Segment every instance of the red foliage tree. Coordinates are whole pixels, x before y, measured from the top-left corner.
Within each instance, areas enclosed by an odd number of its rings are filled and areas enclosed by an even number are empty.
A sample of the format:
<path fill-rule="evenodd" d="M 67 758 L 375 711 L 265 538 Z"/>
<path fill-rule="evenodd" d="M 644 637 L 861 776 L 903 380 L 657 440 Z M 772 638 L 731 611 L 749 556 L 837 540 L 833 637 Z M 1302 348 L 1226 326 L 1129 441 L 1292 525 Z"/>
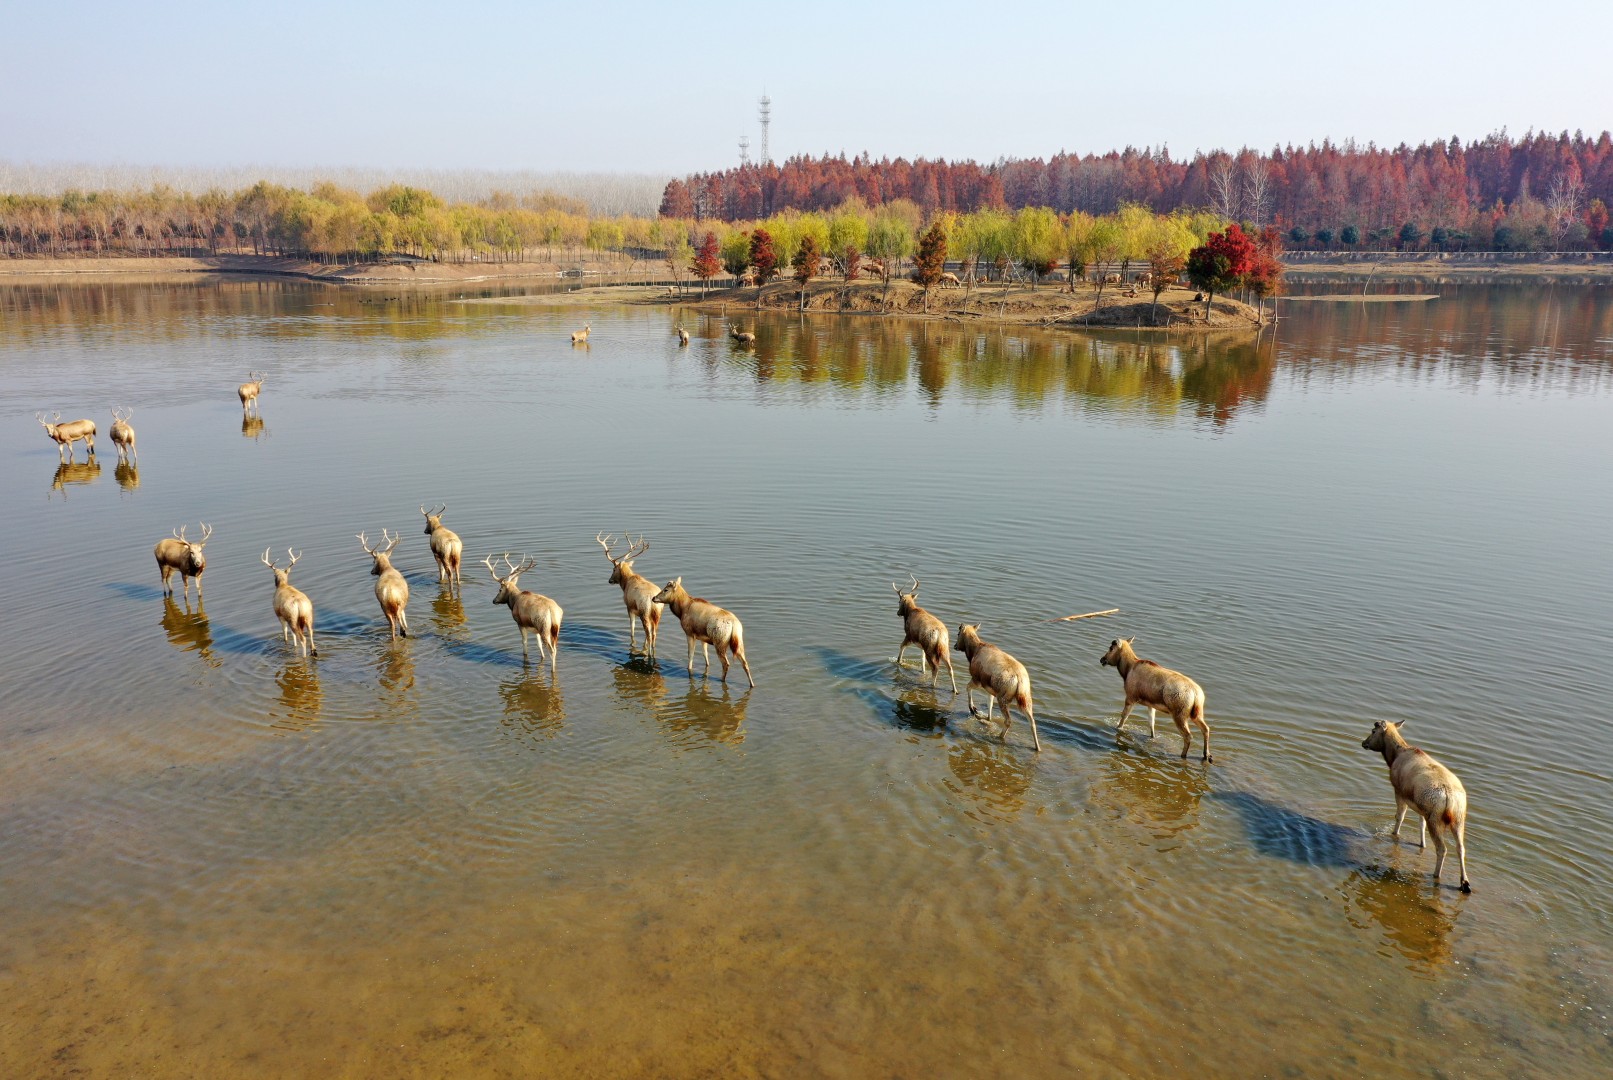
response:
<path fill-rule="evenodd" d="M 758 228 L 751 234 L 750 249 L 750 266 L 754 269 L 756 282 L 759 289 L 769 283 L 778 273 L 778 261 L 771 235 L 764 228 Z"/>
<path fill-rule="evenodd" d="M 1207 319 L 1216 292 L 1224 292 L 1240 284 L 1253 265 L 1257 254 L 1255 245 L 1238 224 L 1231 224 L 1224 233 L 1211 233 L 1205 244 L 1195 248 L 1188 254 L 1187 273 L 1194 285 L 1207 293 L 1205 314 Z"/>
<path fill-rule="evenodd" d="M 691 273 L 702 282 L 702 296 L 704 297 L 708 281 L 721 270 L 720 246 L 713 232 L 708 231 L 699 244 L 694 261 L 690 268 Z"/>
<path fill-rule="evenodd" d="M 666 186 L 659 209 L 659 216 L 663 218 L 685 219 L 694 217 L 693 202 L 687 185 L 681 180 L 673 179 Z"/>
<path fill-rule="evenodd" d="M 853 281 L 857 279 L 861 266 L 861 254 L 856 247 L 848 245 L 843 255 L 844 275 L 847 282 Z"/>
<path fill-rule="evenodd" d="M 1283 248 L 1281 237 L 1276 229 L 1269 226 L 1262 230 L 1254 242 L 1255 252 L 1248 269 L 1243 276 L 1243 284 L 1255 295 L 1263 321 L 1263 303 L 1265 299 L 1278 293 L 1284 269 L 1281 259 Z"/>
<path fill-rule="evenodd" d="M 792 261 L 794 277 L 800 288 L 800 306 L 805 311 L 805 292 L 810 279 L 819 273 L 821 259 L 816 240 L 810 236 L 805 236 Z"/>
<path fill-rule="evenodd" d="M 920 237 L 913 275 L 913 280 L 924 289 L 924 309 L 926 313 L 930 289 L 941 280 L 947 255 L 947 244 L 946 233 L 940 222 L 936 222 Z"/>

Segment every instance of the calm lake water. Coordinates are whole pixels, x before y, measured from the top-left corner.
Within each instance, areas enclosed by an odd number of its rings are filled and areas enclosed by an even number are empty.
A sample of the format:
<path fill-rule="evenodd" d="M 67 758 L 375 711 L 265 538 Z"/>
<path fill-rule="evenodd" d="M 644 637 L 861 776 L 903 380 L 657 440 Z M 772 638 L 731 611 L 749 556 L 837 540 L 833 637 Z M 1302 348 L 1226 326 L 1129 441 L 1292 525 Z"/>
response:
<path fill-rule="evenodd" d="M 903 1076 L 1606 1076 L 1613 1073 L 1613 729 L 1603 689 L 1613 684 L 1612 290 L 1451 288 L 1429 304 L 1290 304 L 1276 334 L 1208 343 L 924 323 L 754 317 L 755 352 L 731 347 L 719 316 L 648 308 L 573 309 L 207 279 L 189 284 L 0 286 L 0 587 L 8 612 L 0 631 L 0 1074 L 7 1076 Z M 974 621 L 1030 668 L 1044 752 L 1017 722 L 1005 743 L 986 735 L 957 698 L 891 662 L 902 634 L 890 585 L 911 570 L 948 626 Z M 626 616 L 594 534 L 646 533 L 640 569 L 739 613 L 758 687 L 685 675 L 683 633 L 668 616 L 655 662 L 628 652 Z M 1430 885 L 1433 852 L 1389 839 L 1394 807 L 1382 760 L 1359 747 L 1375 718 L 1393 718 L 1467 784 L 1472 895 Z M 1114 736 L 1121 680 L 1096 661 L 1117 633 L 1205 686 L 1216 762 L 1181 761 L 1173 725 Z M 505 550 L 537 559 L 522 583 L 565 606 L 558 674 L 522 663 L 518 634 L 479 560 Z M 415 639 L 390 643 L 355 533 L 400 530 Z M 303 552 L 292 580 L 315 600 L 320 658 L 306 661 L 280 642 L 262 550 Z M 182 522 L 212 524 L 203 606 L 162 597 L 151 547 Z M 468 547 L 462 600 L 438 589 L 417 505 L 441 501 Z M 32 416 L 42 408 L 101 424 L 99 464 L 63 467 Z M 106 434 L 113 403 L 133 406 L 140 468 L 121 469 Z M 234 389 L 249 368 L 267 371 L 259 423 L 243 422 Z M 1112 606 L 1123 615 L 1059 625 L 1044 620 Z M 591 347 L 567 343 L 588 318 Z"/>

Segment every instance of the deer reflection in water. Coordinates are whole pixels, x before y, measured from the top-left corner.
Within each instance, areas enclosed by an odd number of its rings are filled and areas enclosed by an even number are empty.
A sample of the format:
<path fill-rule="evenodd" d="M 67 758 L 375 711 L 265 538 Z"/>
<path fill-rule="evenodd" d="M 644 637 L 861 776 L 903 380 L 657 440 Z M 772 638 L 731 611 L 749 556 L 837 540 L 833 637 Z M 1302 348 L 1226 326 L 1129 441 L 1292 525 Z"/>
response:
<path fill-rule="evenodd" d="M 383 645 L 376 661 L 377 674 L 380 685 L 390 698 L 392 706 L 402 706 L 410 696 L 415 686 L 416 675 L 411 645 L 393 640 Z"/>
<path fill-rule="evenodd" d="M 87 462 L 61 462 L 55 471 L 52 483 L 52 492 L 60 491 L 65 499 L 68 494 L 67 488 L 71 485 L 82 485 L 92 483 L 99 479 L 101 472 L 101 464 L 92 456 Z"/>
<path fill-rule="evenodd" d="M 170 644 L 181 651 L 197 653 L 203 661 L 212 667 L 220 667 L 220 661 L 212 655 L 213 640 L 209 622 L 199 595 L 193 612 L 188 595 L 184 593 L 184 606 L 182 610 L 172 593 L 165 593 L 163 597 L 163 612 L 160 622 Z"/>
<path fill-rule="evenodd" d="M 257 440 L 268 434 L 264 420 L 261 415 L 254 413 L 244 413 L 241 425 L 241 432 L 242 436 L 250 439 Z"/>
<path fill-rule="evenodd" d="M 948 764 L 954 779 L 943 781 L 945 787 L 955 794 L 963 795 L 995 816 L 1012 817 L 1022 809 L 1031 784 L 1033 758 L 1023 759 L 1018 752 L 1004 744 L 981 742 L 973 739 L 959 741 L 948 747 Z"/>
<path fill-rule="evenodd" d="M 709 684 L 691 677 L 688 691 L 680 698 L 667 698 L 658 710 L 657 718 L 672 736 L 674 743 L 687 747 L 692 742 L 737 746 L 745 740 L 744 726 L 751 689 L 736 694 L 725 684 L 719 683 L 715 696 Z"/>
<path fill-rule="evenodd" d="M 1416 871 L 1406 872 L 1397 867 L 1367 866 L 1352 871 L 1343 883 L 1342 890 L 1354 906 L 1346 914 L 1352 925 L 1364 930 L 1371 928 L 1355 912 L 1365 912 L 1383 932 L 1383 941 L 1410 961 L 1409 969 L 1427 974 L 1451 960 L 1450 937 L 1463 901 L 1458 900 L 1448 907 L 1439 887 L 1427 888 L 1424 874 Z"/>
<path fill-rule="evenodd" d="M 455 586 L 451 583 L 440 583 L 439 593 L 431 602 L 433 626 L 439 636 L 445 639 L 455 641 L 466 641 L 469 637 L 465 609 Z"/>
<path fill-rule="evenodd" d="M 114 475 L 115 481 L 124 492 L 130 492 L 139 487 L 140 481 L 138 467 L 127 462 L 120 462 L 115 466 Z"/>
<path fill-rule="evenodd" d="M 543 677 L 544 665 L 538 664 L 535 673 L 525 664 L 521 675 L 504 681 L 499 685 L 499 692 L 504 704 L 503 726 L 528 740 L 547 740 L 560 734 L 564 727 L 565 715 L 564 698 L 557 672 L 545 681 Z"/>
<path fill-rule="evenodd" d="M 895 699 L 891 703 L 891 719 L 899 727 L 917 732 L 939 735 L 947 732 L 950 718 L 951 698 L 943 705 L 936 687 L 920 686 L 897 690 Z"/>
<path fill-rule="evenodd" d="M 639 655 L 631 657 L 611 668 L 617 698 L 641 707 L 653 714 L 658 712 L 665 703 L 667 696 L 667 684 L 660 671 L 658 663 L 651 657 Z"/>
<path fill-rule="evenodd" d="M 280 690 L 280 704 L 284 712 L 274 720 L 271 726 L 288 732 L 304 732 L 317 724 L 323 707 L 323 694 L 315 664 L 310 663 L 307 658 L 296 656 L 285 663 L 277 673 L 276 680 Z"/>
<path fill-rule="evenodd" d="M 1092 787 L 1092 801 L 1108 808 L 1116 818 L 1143 827 L 1155 840 L 1165 840 L 1198 826 L 1200 802 L 1210 787 L 1202 771 L 1182 768 L 1180 763 L 1141 751 L 1120 750 L 1101 757 L 1102 768 Z"/>

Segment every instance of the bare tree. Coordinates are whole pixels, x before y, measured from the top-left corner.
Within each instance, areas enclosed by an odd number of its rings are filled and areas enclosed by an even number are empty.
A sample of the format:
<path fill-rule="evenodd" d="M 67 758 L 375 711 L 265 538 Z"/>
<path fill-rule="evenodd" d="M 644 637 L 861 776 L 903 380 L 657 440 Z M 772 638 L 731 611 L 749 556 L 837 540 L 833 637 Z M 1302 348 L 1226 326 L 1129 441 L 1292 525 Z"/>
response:
<path fill-rule="evenodd" d="M 1239 189 L 1236 163 L 1229 155 L 1219 154 L 1210 164 L 1208 176 L 1213 209 L 1226 221 L 1238 220 L 1239 198 Z"/>
<path fill-rule="evenodd" d="M 1554 250 L 1562 250 L 1565 232 L 1579 216 L 1583 195 L 1583 184 L 1577 172 L 1559 174 L 1553 181 L 1546 195 L 1545 204 L 1548 212 Z"/>
<path fill-rule="evenodd" d="M 1270 212 L 1272 199 L 1270 174 L 1266 163 L 1258 157 L 1253 157 L 1246 165 L 1243 186 L 1243 206 L 1254 232 L 1258 232 L 1265 224 Z"/>

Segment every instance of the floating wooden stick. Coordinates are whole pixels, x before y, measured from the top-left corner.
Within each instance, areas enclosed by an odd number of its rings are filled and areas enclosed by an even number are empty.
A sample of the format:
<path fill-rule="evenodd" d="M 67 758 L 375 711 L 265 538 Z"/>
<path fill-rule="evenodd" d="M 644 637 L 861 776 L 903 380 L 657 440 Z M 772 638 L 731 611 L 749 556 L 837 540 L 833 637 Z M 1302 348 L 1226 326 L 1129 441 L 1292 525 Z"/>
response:
<path fill-rule="evenodd" d="M 1072 621 L 1115 614 L 1119 613 L 1121 609 L 1117 608 L 1113 608 L 1104 610 L 1081 614 L 1076 614 L 1068 616 L 1047 620 L 1047 622 L 1059 622 Z"/>

